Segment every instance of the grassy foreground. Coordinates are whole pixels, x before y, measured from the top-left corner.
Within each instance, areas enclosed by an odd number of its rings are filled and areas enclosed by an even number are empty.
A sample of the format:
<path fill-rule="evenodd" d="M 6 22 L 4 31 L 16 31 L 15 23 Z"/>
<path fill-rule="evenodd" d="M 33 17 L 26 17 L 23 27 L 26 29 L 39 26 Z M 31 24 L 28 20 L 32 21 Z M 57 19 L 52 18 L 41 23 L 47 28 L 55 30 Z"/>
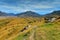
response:
<path fill-rule="evenodd" d="M 0 20 L 0 40 L 60 40 L 60 24 L 59 20 L 57 20 L 54 22 L 45 23 L 45 21 L 42 17 L 42 19 L 34 18 L 9 18 L 11 19 L 8 18 L 6 19 L 4 19 Z"/>
<path fill-rule="evenodd" d="M 30 32 L 23 35 L 20 35 L 19 36 L 15 38 L 15 40 L 60 40 L 60 25 L 59 24 L 55 24 L 55 23 L 48 23 L 41 26 L 38 26 L 38 27 L 29 31 Z M 33 33 L 33 32 L 35 32 Z M 33 35 L 32 35 L 33 34 Z"/>

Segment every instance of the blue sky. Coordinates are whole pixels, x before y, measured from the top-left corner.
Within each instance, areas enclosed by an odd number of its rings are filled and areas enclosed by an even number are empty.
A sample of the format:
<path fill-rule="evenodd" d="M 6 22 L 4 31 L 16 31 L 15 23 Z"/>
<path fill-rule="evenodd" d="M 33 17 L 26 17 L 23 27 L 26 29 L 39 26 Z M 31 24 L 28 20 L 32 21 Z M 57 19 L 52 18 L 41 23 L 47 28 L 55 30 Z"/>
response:
<path fill-rule="evenodd" d="M 55 10 L 60 10 L 60 0 L 0 0 L 0 11 L 6 12 L 9 13 L 19 13 L 27 11 L 32 11 L 36 12 L 40 14 L 44 14 L 49 13 Z"/>

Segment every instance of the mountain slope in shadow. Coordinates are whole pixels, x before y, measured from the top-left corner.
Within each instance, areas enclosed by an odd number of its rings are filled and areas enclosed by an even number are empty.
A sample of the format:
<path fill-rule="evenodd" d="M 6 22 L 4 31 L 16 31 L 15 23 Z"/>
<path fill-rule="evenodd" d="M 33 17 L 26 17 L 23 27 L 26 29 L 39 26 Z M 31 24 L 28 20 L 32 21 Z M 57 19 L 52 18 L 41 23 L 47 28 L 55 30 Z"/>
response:
<path fill-rule="evenodd" d="M 55 17 L 60 16 L 60 10 L 56 11 L 54 11 L 51 13 L 45 15 L 45 17 L 49 18 L 50 17 Z"/>

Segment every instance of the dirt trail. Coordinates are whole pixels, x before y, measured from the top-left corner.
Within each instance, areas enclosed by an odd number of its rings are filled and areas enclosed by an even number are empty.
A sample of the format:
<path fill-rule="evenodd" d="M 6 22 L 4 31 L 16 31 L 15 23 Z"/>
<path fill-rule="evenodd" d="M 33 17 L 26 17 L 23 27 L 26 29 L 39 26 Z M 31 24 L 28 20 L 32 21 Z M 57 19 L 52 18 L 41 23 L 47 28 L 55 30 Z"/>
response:
<path fill-rule="evenodd" d="M 37 27 L 36 25 L 31 32 L 29 39 L 30 40 L 35 40 L 35 30 Z"/>

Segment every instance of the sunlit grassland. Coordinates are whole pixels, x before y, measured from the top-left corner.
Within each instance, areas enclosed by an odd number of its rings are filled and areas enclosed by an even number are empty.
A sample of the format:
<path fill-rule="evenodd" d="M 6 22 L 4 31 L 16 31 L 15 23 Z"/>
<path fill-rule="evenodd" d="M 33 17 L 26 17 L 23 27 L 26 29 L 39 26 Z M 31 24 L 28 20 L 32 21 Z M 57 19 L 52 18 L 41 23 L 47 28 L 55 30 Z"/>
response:
<path fill-rule="evenodd" d="M 45 23 L 45 22 L 44 18 L 39 18 L 41 19 L 37 18 L 6 18 L 8 19 L 4 19 L 0 20 L 0 40 L 7 40 L 5 39 L 10 40 L 60 40 L 60 24 L 59 20 L 54 21 L 56 22 L 51 22 Z M 26 26 L 30 26 L 30 27 L 24 30 L 23 30 Z M 21 31 L 22 30 L 24 31 Z M 16 37 L 16 35 L 17 35 L 17 36 Z M 12 39 L 9 39 L 10 38 Z"/>
<path fill-rule="evenodd" d="M 24 35 L 20 35 L 14 39 L 17 40 L 25 40 L 23 39 L 27 40 L 30 40 L 29 36 L 30 38 L 32 31 L 32 30 L 35 31 L 33 39 L 36 40 L 60 40 L 60 24 L 59 26 L 60 22 L 57 22 L 57 25 L 56 22 L 52 22 L 54 23 L 46 23 L 43 25 L 39 26 L 36 28 L 29 31 L 29 34 L 28 32 L 29 35 L 26 35 L 26 38 Z M 26 32 L 26 34 L 27 34 L 27 33 Z"/>

